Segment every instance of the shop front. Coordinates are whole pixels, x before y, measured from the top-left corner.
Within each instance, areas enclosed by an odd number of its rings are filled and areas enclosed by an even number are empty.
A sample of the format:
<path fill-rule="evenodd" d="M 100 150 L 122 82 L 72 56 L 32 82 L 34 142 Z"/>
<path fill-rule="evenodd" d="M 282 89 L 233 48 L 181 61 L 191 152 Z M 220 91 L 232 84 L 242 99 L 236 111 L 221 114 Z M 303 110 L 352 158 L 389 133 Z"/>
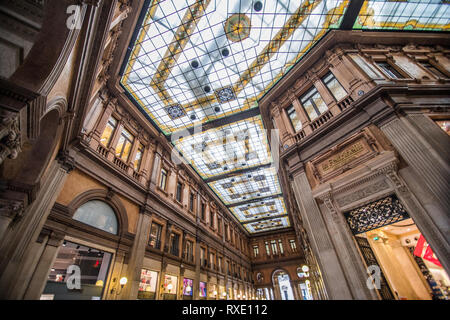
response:
<path fill-rule="evenodd" d="M 49 274 L 48 279 L 43 292 L 41 296 L 41 300 L 100 300 L 103 296 L 105 285 L 113 254 L 109 252 L 95 248 L 68 241 L 64 241 L 58 252 Z"/>
<path fill-rule="evenodd" d="M 345 213 L 345 217 L 357 243 L 364 261 L 373 273 L 373 284 L 382 299 L 418 300 L 441 299 L 448 299 L 448 292 L 450 283 L 449 278 L 430 246 L 401 202 L 394 194 Z"/>

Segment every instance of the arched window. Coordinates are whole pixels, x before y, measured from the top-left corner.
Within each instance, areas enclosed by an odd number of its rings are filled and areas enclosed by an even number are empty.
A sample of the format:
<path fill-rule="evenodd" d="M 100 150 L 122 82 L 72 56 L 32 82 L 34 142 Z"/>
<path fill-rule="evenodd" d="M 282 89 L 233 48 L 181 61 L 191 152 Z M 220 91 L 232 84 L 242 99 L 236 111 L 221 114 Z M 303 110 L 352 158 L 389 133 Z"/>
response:
<path fill-rule="evenodd" d="M 74 214 L 73 219 L 84 223 L 113 234 L 117 234 L 118 230 L 118 224 L 116 216 L 113 210 L 109 205 L 104 202 L 97 200 L 92 200 L 87 202 L 78 208 Z"/>

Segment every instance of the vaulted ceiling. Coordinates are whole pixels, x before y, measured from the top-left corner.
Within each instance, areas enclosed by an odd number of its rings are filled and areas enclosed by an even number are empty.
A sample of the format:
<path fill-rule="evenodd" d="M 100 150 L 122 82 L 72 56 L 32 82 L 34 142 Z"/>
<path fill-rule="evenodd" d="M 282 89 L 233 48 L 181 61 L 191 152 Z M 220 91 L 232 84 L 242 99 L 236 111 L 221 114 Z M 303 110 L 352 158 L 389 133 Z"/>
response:
<path fill-rule="evenodd" d="M 147 0 L 143 9 L 121 70 L 121 84 L 130 98 L 154 125 L 171 140 L 174 146 L 250 233 L 289 227 L 290 223 L 264 126 L 258 108 L 258 100 L 331 29 L 449 30 L 450 8 L 448 1 L 434 0 L 425 1 L 335 0 L 268 0 L 264 1 L 244 0 L 179 0 L 151 1 Z"/>

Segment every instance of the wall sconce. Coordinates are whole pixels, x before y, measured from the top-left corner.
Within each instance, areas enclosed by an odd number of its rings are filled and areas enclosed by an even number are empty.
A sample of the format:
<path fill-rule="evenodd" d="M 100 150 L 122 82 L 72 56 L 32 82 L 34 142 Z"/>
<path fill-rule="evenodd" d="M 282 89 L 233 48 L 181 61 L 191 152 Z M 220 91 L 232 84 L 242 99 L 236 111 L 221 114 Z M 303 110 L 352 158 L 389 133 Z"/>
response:
<path fill-rule="evenodd" d="M 192 289 L 191 286 L 188 285 L 186 288 L 186 292 L 189 293 L 190 293 Z"/>
<path fill-rule="evenodd" d="M 237 298 L 240 299 L 240 294 L 237 294 Z"/>
<path fill-rule="evenodd" d="M 222 297 L 224 297 L 228 296 L 227 295 L 226 291 L 225 293 L 224 291 L 222 295 L 224 296 Z"/>
<path fill-rule="evenodd" d="M 119 279 L 120 289 L 118 290 L 115 289 L 117 288 L 112 288 L 110 292 L 111 294 L 116 293 L 116 295 L 120 295 L 124 286 L 127 284 L 128 279 L 125 277 L 123 277 Z M 117 278 L 115 278 L 114 277 L 113 282 L 116 282 L 117 280 Z"/>
<path fill-rule="evenodd" d="M 215 289 L 213 292 L 214 297 L 215 296 L 217 296 L 217 291 Z"/>
<path fill-rule="evenodd" d="M 243 295 L 243 299 L 246 299 L 246 295 Z"/>
<path fill-rule="evenodd" d="M 169 291 L 169 294 L 173 288 L 173 286 L 170 282 L 167 286 L 167 290 Z"/>

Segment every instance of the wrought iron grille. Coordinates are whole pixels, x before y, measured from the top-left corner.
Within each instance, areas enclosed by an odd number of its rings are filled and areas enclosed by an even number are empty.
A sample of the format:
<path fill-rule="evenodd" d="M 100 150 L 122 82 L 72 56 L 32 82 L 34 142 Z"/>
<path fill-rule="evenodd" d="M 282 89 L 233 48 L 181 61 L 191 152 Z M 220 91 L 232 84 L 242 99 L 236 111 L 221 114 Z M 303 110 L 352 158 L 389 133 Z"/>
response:
<path fill-rule="evenodd" d="M 343 213 L 352 231 L 355 235 L 385 226 L 409 218 L 408 214 L 398 198 L 394 194 L 385 198 L 372 202 L 367 205 L 345 213 Z"/>
<path fill-rule="evenodd" d="M 367 266 L 375 265 L 379 265 L 373 252 L 366 238 L 360 237 L 355 237 L 356 241 L 357 242 Z M 383 300 L 396 300 L 387 282 L 383 272 L 380 267 L 380 289 L 376 289 L 380 295 Z"/>

